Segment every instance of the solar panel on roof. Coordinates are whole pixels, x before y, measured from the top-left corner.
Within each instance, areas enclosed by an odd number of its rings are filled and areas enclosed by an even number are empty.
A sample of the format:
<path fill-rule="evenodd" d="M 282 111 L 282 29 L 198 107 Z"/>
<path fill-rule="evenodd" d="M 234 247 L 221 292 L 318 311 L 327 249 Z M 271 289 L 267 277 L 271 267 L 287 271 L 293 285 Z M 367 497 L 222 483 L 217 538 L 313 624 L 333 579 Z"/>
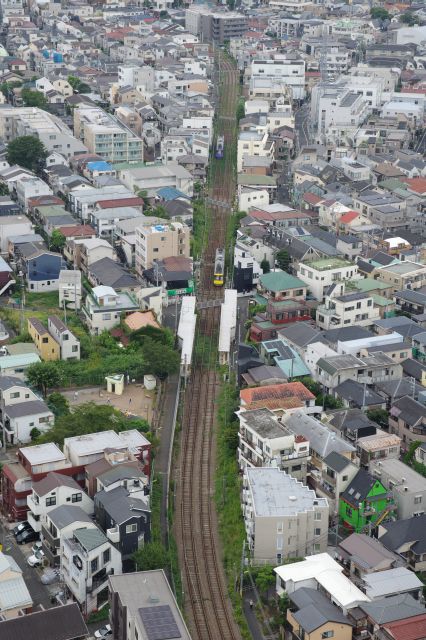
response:
<path fill-rule="evenodd" d="M 139 613 L 147 634 L 148 640 L 174 640 L 182 637 L 179 629 L 177 625 L 172 611 L 169 605 L 162 605 L 158 606 L 155 606 L 139 608 Z"/>

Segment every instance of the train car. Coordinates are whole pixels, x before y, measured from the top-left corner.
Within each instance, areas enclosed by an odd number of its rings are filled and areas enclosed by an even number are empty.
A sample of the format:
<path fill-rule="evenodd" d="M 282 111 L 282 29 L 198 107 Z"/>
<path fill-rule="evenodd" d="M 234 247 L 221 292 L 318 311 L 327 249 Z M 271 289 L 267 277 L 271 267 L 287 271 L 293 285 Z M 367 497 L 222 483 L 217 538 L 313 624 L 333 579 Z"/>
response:
<path fill-rule="evenodd" d="M 224 155 L 224 136 L 218 136 L 216 144 L 216 148 L 215 157 L 218 159 L 222 159 Z"/>
<path fill-rule="evenodd" d="M 213 284 L 216 286 L 223 286 L 224 284 L 225 259 L 224 249 L 217 249 L 216 251 L 214 267 L 214 277 Z"/>

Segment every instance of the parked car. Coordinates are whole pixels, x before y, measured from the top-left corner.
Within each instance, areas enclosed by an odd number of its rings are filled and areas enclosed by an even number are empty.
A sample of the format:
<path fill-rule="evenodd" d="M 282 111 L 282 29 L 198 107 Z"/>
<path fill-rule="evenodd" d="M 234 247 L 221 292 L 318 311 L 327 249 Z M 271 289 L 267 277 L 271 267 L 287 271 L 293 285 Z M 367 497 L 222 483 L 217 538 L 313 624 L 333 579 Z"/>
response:
<path fill-rule="evenodd" d="M 60 574 L 59 569 L 56 569 L 49 567 L 42 572 L 41 579 L 42 584 L 47 585 L 53 584 L 59 580 Z"/>
<path fill-rule="evenodd" d="M 32 528 L 30 529 L 25 530 L 16 537 L 16 542 L 19 544 L 24 544 L 32 542 L 34 542 L 39 539 L 39 533 L 35 532 Z"/>
<path fill-rule="evenodd" d="M 41 565 L 45 556 L 44 551 L 40 550 L 28 557 L 27 560 L 28 565 L 32 567 L 36 567 Z"/>
<path fill-rule="evenodd" d="M 94 637 L 96 638 L 103 639 L 112 636 L 112 633 L 111 626 L 108 624 L 94 632 Z"/>
<path fill-rule="evenodd" d="M 33 529 L 28 521 L 25 521 L 20 523 L 13 529 L 13 535 L 14 533 L 15 537 L 17 536 L 26 530 Z"/>
<path fill-rule="evenodd" d="M 31 550 L 33 554 L 37 554 L 38 552 L 42 550 L 42 542 L 40 541 L 36 541 L 32 547 Z M 44 556 L 44 553 L 43 554 Z"/>

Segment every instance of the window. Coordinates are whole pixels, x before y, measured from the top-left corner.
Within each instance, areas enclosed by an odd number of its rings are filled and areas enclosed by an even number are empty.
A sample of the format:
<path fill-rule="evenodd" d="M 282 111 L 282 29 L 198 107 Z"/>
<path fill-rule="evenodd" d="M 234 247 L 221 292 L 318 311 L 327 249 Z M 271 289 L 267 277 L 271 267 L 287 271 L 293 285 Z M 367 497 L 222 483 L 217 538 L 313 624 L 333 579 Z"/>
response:
<path fill-rule="evenodd" d="M 283 531 L 283 522 L 278 522 L 277 525 L 277 533 L 282 533 Z"/>
<path fill-rule="evenodd" d="M 80 493 L 75 493 L 77 494 L 72 494 L 72 500 L 70 500 L 74 503 L 83 501 L 82 500 L 82 494 Z"/>
<path fill-rule="evenodd" d="M 47 342 L 48 344 L 48 339 L 49 338 L 45 337 L 42 339 L 42 343 L 46 344 Z"/>
<path fill-rule="evenodd" d="M 322 519 L 322 515 L 321 512 L 315 512 L 314 519 L 316 520 L 320 520 Z"/>
<path fill-rule="evenodd" d="M 97 571 L 98 567 L 98 558 L 94 558 L 91 562 L 91 572 L 92 574 Z"/>
<path fill-rule="evenodd" d="M 73 345 L 72 348 L 72 352 L 74 353 L 78 351 L 78 345 Z"/>
<path fill-rule="evenodd" d="M 46 506 L 52 506 L 56 505 L 56 496 L 51 496 L 47 498 L 46 499 Z"/>
<path fill-rule="evenodd" d="M 111 553 L 110 549 L 106 549 L 103 553 L 103 563 L 106 564 L 110 561 L 111 557 Z"/>
<path fill-rule="evenodd" d="M 319 543 L 315 543 L 314 546 L 314 551 L 317 552 L 321 551 L 321 545 Z"/>
<path fill-rule="evenodd" d="M 10 396 L 11 400 L 13 398 L 19 398 L 20 396 L 20 392 L 13 392 L 15 393 L 11 393 Z"/>
<path fill-rule="evenodd" d="M 131 524 L 126 526 L 126 533 L 133 533 L 137 532 L 137 524 Z"/>
<path fill-rule="evenodd" d="M 317 536 L 321 535 L 321 529 L 319 528 L 315 528 L 315 530 L 314 535 Z"/>
<path fill-rule="evenodd" d="M 323 632 L 321 637 L 324 638 L 333 638 L 334 636 L 334 631 L 332 630 L 328 631 Z"/>
<path fill-rule="evenodd" d="M 342 476 L 342 480 L 345 481 L 349 480 L 348 479 L 348 477 L 349 476 L 346 475 Z"/>
<path fill-rule="evenodd" d="M 420 504 L 422 501 L 422 496 L 420 495 L 416 495 L 418 496 L 415 496 L 414 500 L 414 504 Z"/>

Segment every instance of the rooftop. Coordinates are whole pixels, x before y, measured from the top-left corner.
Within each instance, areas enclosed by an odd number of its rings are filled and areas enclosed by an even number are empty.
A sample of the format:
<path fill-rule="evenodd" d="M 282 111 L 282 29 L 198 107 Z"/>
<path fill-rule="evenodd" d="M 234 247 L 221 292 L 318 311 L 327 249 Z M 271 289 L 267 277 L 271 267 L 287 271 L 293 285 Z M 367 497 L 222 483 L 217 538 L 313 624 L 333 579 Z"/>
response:
<path fill-rule="evenodd" d="M 246 473 L 253 500 L 254 513 L 259 517 L 275 517 L 296 515 L 301 512 L 312 511 L 317 507 L 328 508 L 327 498 L 317 498 L 314 491 L 310 489 L 284 471 L 274 468 L 259 467 L 257 468 L 247 468 Z"/>
<path fill-rule="evenodd" d="M 259 437 L 267 439 L 284 437 L 290 435 L 291 432 L 279 422 L 274 413 L 268 409 L 261 408 L 249 411 L 244 411 L 240 413 L 240 417 L 250 429 L 256 432 Z"/>
<path fill-rule="evenodd" d="M 311 261 L 308 263 L 303 263 L 307 268 L 311 267 L 311 268 L 319 271 L 323 271 L 342 268 L 347 267 L 354 267 L 355 270 L 355 265 L 348 261 L 341 258 L 335 257 L 337 258 L 325 258 L 317 260 Z"/>

